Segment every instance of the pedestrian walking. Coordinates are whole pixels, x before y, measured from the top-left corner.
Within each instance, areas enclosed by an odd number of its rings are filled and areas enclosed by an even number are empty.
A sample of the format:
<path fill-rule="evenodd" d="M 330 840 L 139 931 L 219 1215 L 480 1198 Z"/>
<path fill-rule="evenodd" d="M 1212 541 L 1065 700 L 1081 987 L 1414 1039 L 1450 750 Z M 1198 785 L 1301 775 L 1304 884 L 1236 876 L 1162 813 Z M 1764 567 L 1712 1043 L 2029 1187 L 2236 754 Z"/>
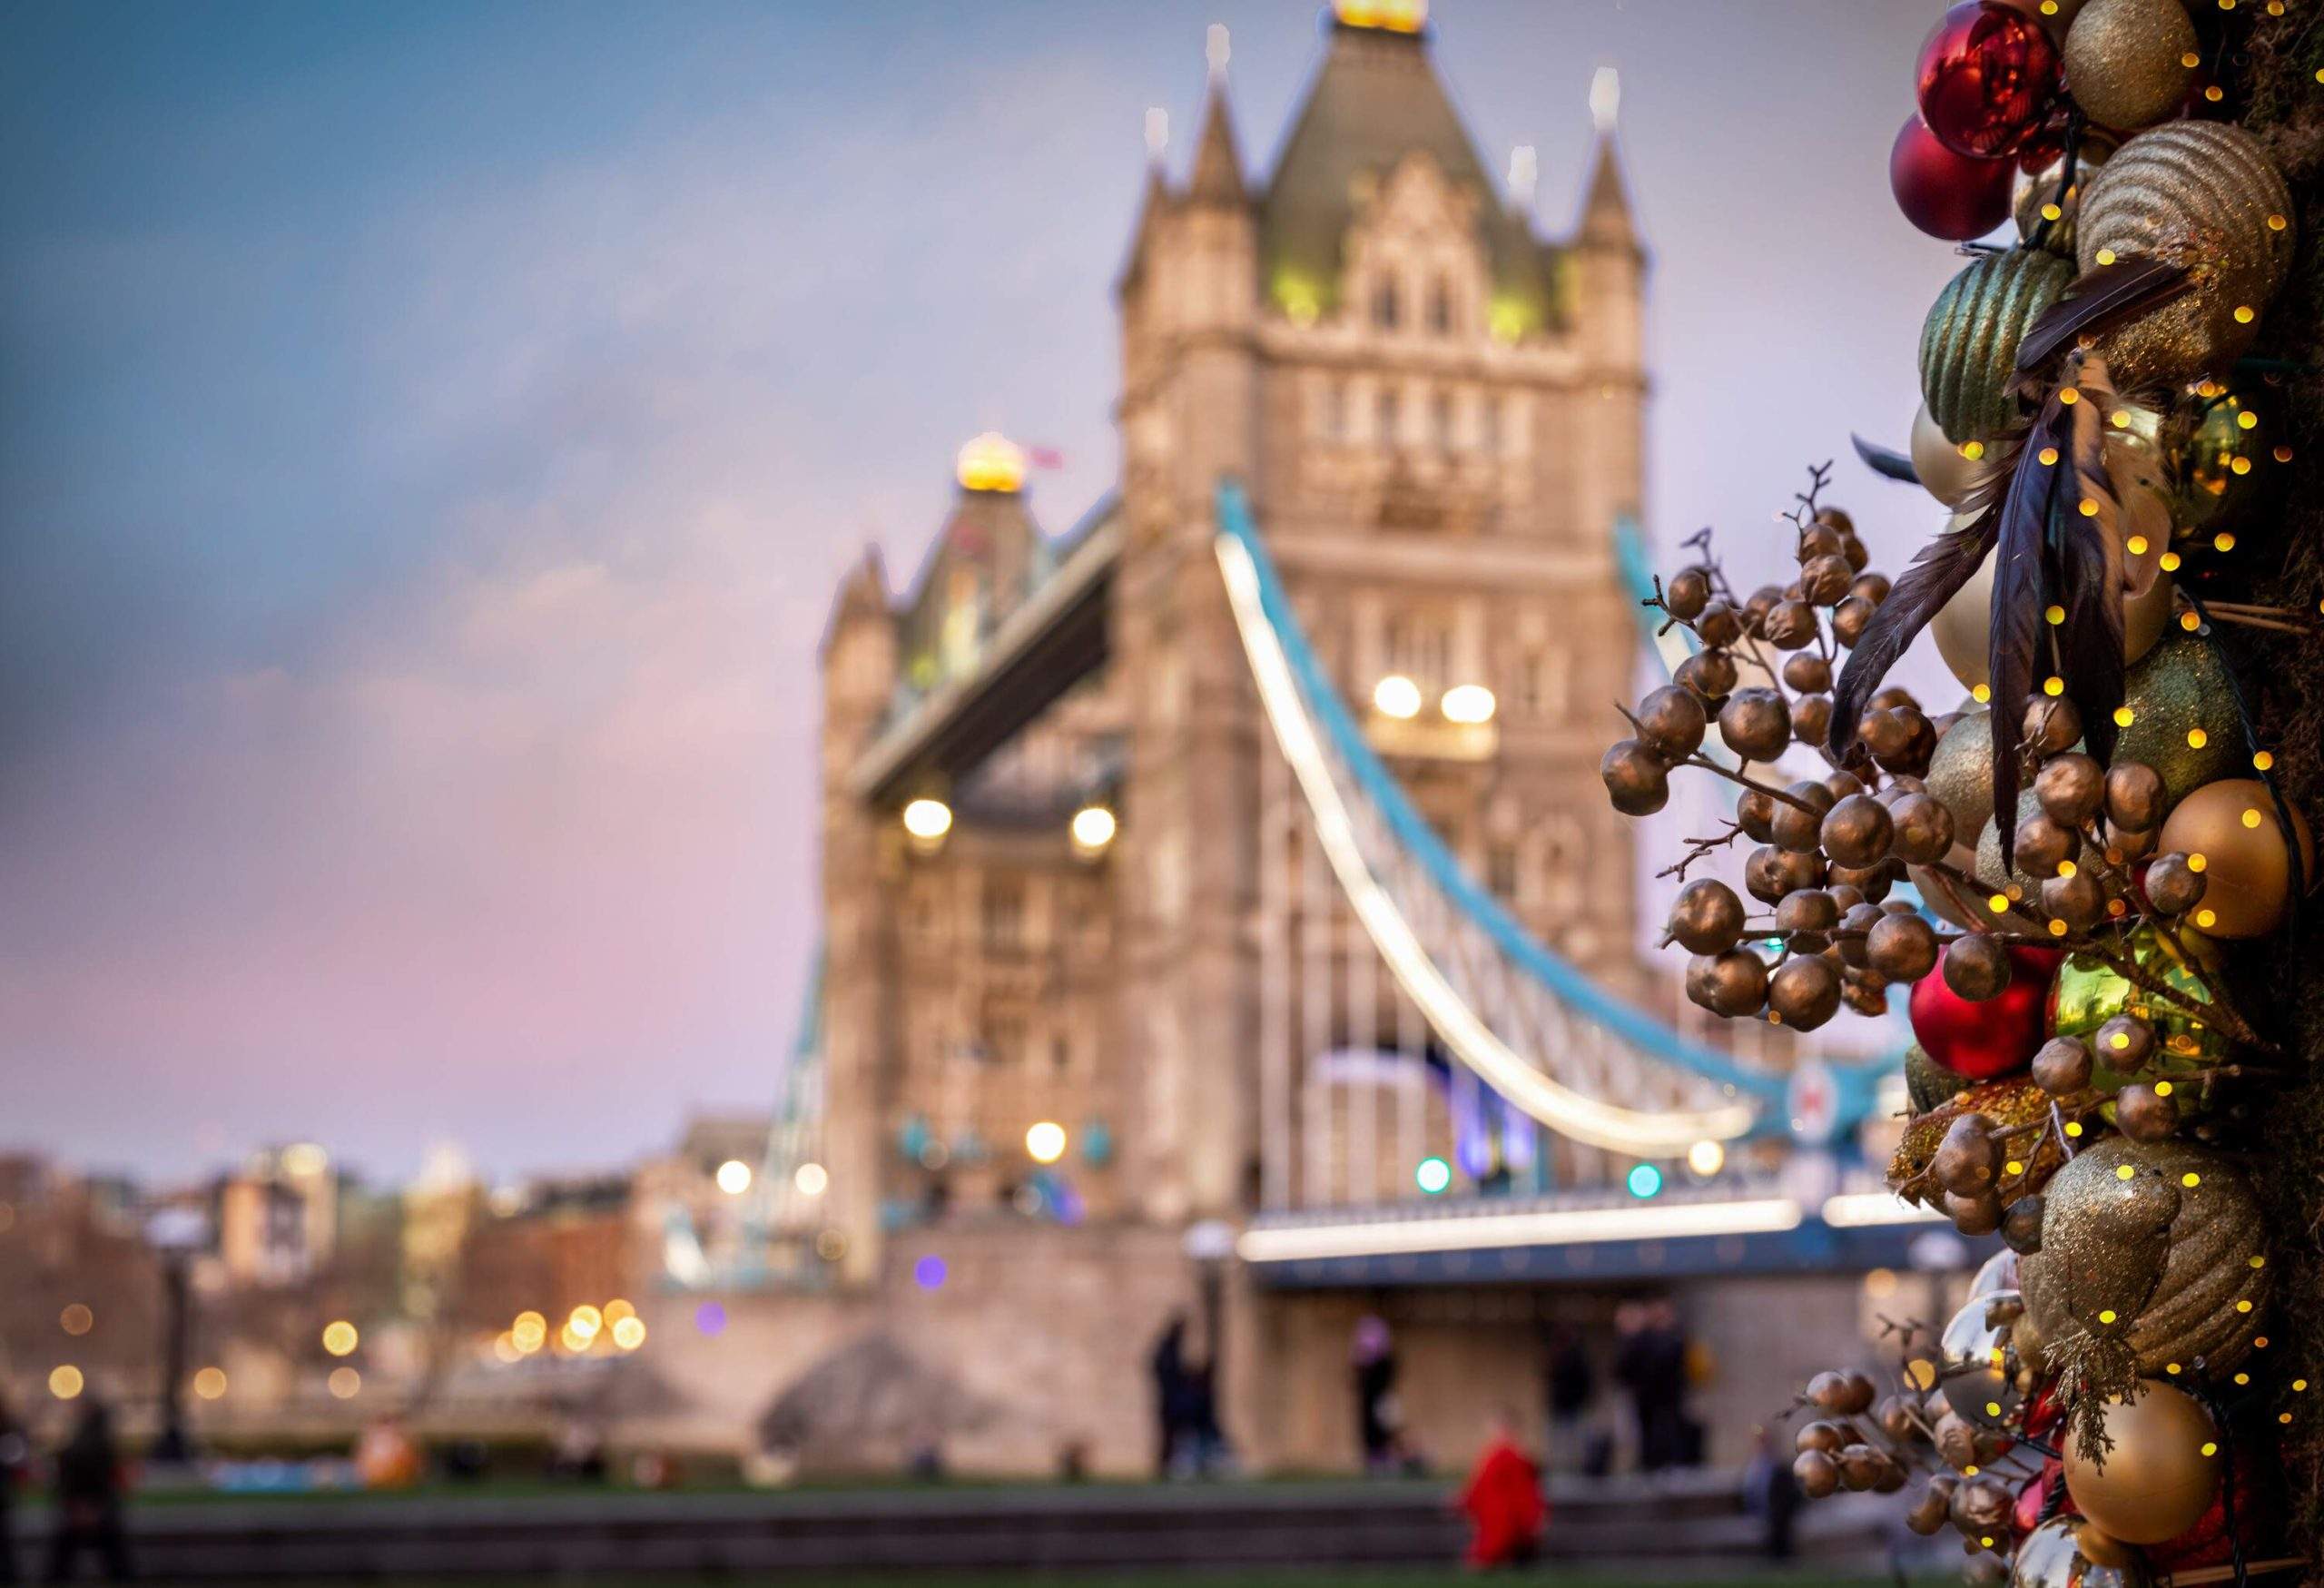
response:
<path fill-rule="evenodd" d="M 1455 1504 L 1471 1523 L 1472 1538 L 1464 1561 L 1472 1569 L 1486 1570 L 1523 1565 L 1537 1557 L 1549 1514 L 1538 1465 L 1520 1445 L 1515 1411 L 1504 1407 L 1494 1413 L 1487 1440 Z"/>

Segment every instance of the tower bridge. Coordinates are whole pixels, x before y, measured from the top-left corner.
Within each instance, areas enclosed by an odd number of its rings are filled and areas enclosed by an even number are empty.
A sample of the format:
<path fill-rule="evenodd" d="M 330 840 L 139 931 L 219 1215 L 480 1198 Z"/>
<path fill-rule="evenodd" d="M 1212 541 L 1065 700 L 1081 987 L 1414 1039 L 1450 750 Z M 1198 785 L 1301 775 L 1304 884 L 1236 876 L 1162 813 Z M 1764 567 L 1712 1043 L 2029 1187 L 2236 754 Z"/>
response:
<path fill-rule="evenodd" d="M 1712 1420 L 1715 1455 L 1728 1455 L 1800 1357 L 1857 1328 L 1862 1275 L 1905 1266 L 1925 1228 L 1850 1161 L 1849 1143 L 1886 1112 L 1867 1065 L 1761 1027 L 1716 1032 L 1640 955 L 1630 836 L 1597 786 L 1607 710 L 1657 658 L 1635 618 L 1647 377 L 1641 332 L 1647 266 L 1608 114 L 1570 232 L 1552 238 L 1491 177 L 1438 74 L 1417 7 L 1343 5 L 1271 172 L 1248 171 L 1218 71 L 1184 174 L 1153 163 L 1120 279 L 1119 486 L 1055 539 L 1032 518 L 1022 455 L 995 435 L 963 449 L 956 502 L 924 565 L 900 592 L 871 553 L 842 582 L 823 644 L 822 952 L 746 1238 L 723 1267 L 693 1249 L 675 1282 L 763 1296 L 770 1376 L 812 1374 L 882 1332 L 990 1414 L 937 1432 L 970 1461 L 1038 1465 L 1061 1442 L 1094 1441 L 1102 1465 L 1138 1464 L 1145 1349 L 1170 1310 L 1208 1301 L 1231 1436 L 1259 1465 L 1332 1465 L 1352 1451 L 1344 1382 L 1347 1330 L 1371 1310 L 1398 1329 L 1422 1442 L 1463 1451 L 1486 1401 L 1531 1399 L 1545 1320 L 1600 1331 L 1620 1297 L 1722 1283 L 1722 1306 L 1692 1309 L 1697 1334 L 1738 1366 Z"/>

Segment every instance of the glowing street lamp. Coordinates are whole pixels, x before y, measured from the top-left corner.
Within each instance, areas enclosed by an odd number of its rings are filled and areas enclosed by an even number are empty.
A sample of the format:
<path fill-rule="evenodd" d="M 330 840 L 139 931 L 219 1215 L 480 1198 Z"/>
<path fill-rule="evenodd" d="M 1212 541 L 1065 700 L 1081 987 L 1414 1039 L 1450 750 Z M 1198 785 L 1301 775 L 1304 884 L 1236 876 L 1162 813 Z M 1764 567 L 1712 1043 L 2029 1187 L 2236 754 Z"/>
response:
<path fill-rule="evenodd" d="M 909 802 L 903 808 L 901 819 L 908 835 L 922 844 L 935 844 L 949 833 L 953 822 L 952 813 L 945 802 L 931 797 L 921 797 Z"/>
<path fill-rule="evenodd" d="M 1374 705 L 1381 715 L 1397 720 L 1410 720 L 1418 715 L 1423 703 L 1420 688 L 1410 677 L 1392 673 L 1379 680 L 1373 695 Z"/>
<path fill-rule="evenodd" d="M 1480 684 L 1462 684 L 1446 691 L 1441 702 L 1441 709 L 1447 721 L 1462 725 L 1480 725 L 1492 720 L 1497 706 L 1496 698 L 1490 689 Z"/>
<path fill-rule="evenodd" d="M 1064 1156 L 1068 1144 L 1068 1135 L 1064 1127 L 1054 1121 L 1044 1120 L 1032 1124 L 1026 1132 L 1025 1144 L 1028 1154 L 1037 1162 L 1045 1165 L 1055 1164 Z"/>

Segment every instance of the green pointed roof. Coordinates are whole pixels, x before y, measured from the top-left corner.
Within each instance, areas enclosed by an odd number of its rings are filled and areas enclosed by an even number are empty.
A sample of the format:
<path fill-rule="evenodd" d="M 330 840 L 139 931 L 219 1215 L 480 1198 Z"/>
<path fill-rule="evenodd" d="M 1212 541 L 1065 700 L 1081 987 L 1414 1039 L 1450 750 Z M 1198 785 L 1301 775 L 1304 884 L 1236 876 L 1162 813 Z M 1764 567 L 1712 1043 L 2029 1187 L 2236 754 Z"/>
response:
<path fill-rule="evenodd" d="M 1334 24 L 1328 52 L 1279 158 L 1261 209 L 1260 254 L 1264 286 L 1271 300 L 1286 302 L 1289 292 L 1310 294 L 1318 306 L 1329 306 L 1338 291 L 1344 239 L 1355 212 L 1357 190 L 1364 180 L 1379 181 L 1413 152 L 1429 154 L 1449 179 L 1476 192 L 1494 280 L 1494 316 L 1535 330 L 1555 320 L 1554 255 L 1521 217 L 1502 210 L 1488 173 L 1433 68 L 1422 35 Z"/>

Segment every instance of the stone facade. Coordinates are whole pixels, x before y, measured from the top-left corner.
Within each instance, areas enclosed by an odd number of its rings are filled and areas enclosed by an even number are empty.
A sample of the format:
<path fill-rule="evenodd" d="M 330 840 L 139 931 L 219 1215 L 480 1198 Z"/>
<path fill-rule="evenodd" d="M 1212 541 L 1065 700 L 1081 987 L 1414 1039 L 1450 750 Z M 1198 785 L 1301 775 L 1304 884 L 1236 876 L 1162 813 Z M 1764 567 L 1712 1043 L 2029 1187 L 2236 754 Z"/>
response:
<path fill-rule="evenodd" d="M 1400 778 L 1457 854 L 1534 932 L 1615 990 L 1639 993 L 1630 835 L 1596 786 L 1608 701 L 1629 696 L 1637 636 L 1614 555 L 1617 520 L 1642 513 L 1644 261 L 1610 137 L 1599 145 L 1571 235 L 1551 242 L 1498 191 L 1436 78 L 1423 35 L 1340 24 L 1273 173 L 1245 170 L 1222 82 L 1216 82 L 1183 182 L 1155 167 L 1119 281 L 1121 485 L 1080 532 L 1118 540 L 1106 616 L 1106 658 L 980 765 L 924 790 L 951 814 L 941 839 L 916 838 L 856 781 L 865 752 L 964 676 L 1080 540 L 1044 538 L 1008 470 L 976 469 L 925 568 L 899 598 L 871 558 L 841 588 L 824 647 L 824 1246 L 838 1287 L 766 1346 L 795 1373 L 882 1330 L 991 1415 L 944 1436 L 960 1462 L 1039 1470 L 1077 1441 L 1116 1471 L 1146 1462 L 1144 1354 L 1167 1313 L 1198 1294 L 1182 1232 L 1321 1183 L 1359 1198 L 1412 1195 L 1413 1149 L 1450 1150 L 1441 1100 L 1398 1135 L 1341 1100 L 1272 1127 L 1263 1118 L 1262 1042 L 1287 1038 L 1302 1053 L 1395 1046 L 1400 1011 L 1369 945 L 1316 873 L 1260 713 L 1213 552 L 1218 482 L 1243 481 L 1308 636 Z M 1329 1468 L 1353 1458 L 1344 1378 L 1347 1332 L 1359 1308 L 1423 1303 L 1248 1293 L 1228 1282 L 1223 1369 L 1229 1434 L 1257 1465 Z M 1536 1406 L 1541 1298 L 1518 1291 L 1505 1318 L 1413 1317 L 1409 1358 L 1429 1409 L 1416 1434 L 1443 1455 L 1464 1453 L 1492 1401 Z M 1117 814 L 1119 833 L 1097 854 L 1069 841 L 1067 818 L 1084 802 Z M 1447 722 L 1444 693 L 1482 684 L 1495 704 L 1484 725 Z M 1051 1170 L 1027 1156 L 1026 1129 L 1062 1123 L 1072 1147 Z M 1603 1179 L 1602 1154 L 1552 1141 L 1560 1180 Z M 1415 686 L 1414 713 L 1369 705 L 1390 674 Z M 942 1257 L 948 1277 L 931 1292 L 911 1277 L 920 1258 Z"/>

